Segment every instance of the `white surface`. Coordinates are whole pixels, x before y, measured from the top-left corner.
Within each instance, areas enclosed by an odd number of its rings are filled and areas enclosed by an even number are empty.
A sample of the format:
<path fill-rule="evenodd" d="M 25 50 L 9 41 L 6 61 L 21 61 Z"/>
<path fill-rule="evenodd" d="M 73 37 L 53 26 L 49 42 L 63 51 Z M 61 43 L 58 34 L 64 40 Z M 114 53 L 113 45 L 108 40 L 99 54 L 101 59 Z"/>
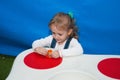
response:
<path fill-rule="evenodd" d="M 97 80 L 95 77 L 90 74 L 80 71 L 63 71 L 65 72 L 61 72 L 48 79 L 49 80 Z"/>
<path fill-rule="evenodd" d="M 74 80 L 72 79 L 74 78 L 74 79 L 75 80 L 81 80 L 79 76 L 80 76 L 85 79 L 81 79 L 84 80 L 111 80 L 115 80 L 115 79 L 108 77 L 104 75 L 100 72 L 99 71 L 97 68 L 97 66 L 99 62 L 100 61 L 104 59 L 112 57 L 112 58 L 114 57 L 118 58 L 119 57 L 120 59 L 120 56 L 116 55 L 85 55 L 70 57 L 64 57 L 62 63 L 56 67 L 49 69 L 41 70 L 43 69 L 34 69 L 29 67 L 25 65 L 23 61 L 25 56 L 30 53 L 34 51 L 31 49 L 27 49 L 29 50 L 26 50 L 20 53 L 16 58 L 14 62 L 13 66 L 9 75 L 6 79 L 7 80 L 66 80 L 64 79 L 69 80 L 67 79 L 72 80 Z M 65 77 L 64 75 L 68 76 L 70 77 Z M 89 79 L 86 78 L 90 77 L 89 78 Z M 62 79 L 57 79 L 60 78 Z M 74 76 L 71 76 L 72 75 Z M 74 77 L 77 77 L 75 78 Z"/>

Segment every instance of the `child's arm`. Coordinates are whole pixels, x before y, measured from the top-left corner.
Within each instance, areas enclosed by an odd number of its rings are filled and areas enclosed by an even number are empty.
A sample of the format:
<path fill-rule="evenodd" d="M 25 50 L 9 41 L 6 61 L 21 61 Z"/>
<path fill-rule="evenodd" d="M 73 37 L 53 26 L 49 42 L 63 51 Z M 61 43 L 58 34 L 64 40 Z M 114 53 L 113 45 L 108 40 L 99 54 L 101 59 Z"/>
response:
<path fill-rule="evenodd" d="M 48 46 L 49 47 L 51 43 L 52 39 L 52 35 L 50 35 L 50 36 L 36 40 L 32 43 L 32 48 L 34 49 L 38 47 L 43 47 Z"/>
<path fill-rule="evenodd" d="M 52 39 L 52 38 L 51 34 L 50 36 L 36 40 L 32 43 L 32 49 L 36 52 L 42 55 L 47 55 L 47 49 L 44 47 L 47 46 L 49 47 L 51 43 Z"/>
<path fill-rule="evenodd" d="M 65 49 L 59 50 L 59 52 L 61 55 L 62 56 L 74 56 L 83 54 L 83 49 L 81 45 L 77 40 L 73 38 L 71 41 L 68 49 Z"/>

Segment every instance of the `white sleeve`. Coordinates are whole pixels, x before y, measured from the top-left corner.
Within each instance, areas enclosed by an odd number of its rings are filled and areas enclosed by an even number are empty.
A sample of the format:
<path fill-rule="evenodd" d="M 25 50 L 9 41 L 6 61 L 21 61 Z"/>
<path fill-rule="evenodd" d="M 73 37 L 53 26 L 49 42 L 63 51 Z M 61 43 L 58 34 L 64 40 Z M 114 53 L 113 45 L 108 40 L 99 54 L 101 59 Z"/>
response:
<path fill-rule="evenodd" d="M 63 49 L 59 51 L 61 55 L 61 56 L 65 57 L 63 56 L 74 56 L 83 54 L 83 49 L 81 45 L 78 41 L 78 40 L 73 38 L 70 43 L 69 46 L 69 48 L 67 49 Z"/>
<path fill-rule="evenodd" d="M 50 46 L 52 39 L 52 35 L 50 35 L 50 36 L 36 40 L 32 43 L 32 47 L 34 50 L 37 46 L 38 47 Z"/>

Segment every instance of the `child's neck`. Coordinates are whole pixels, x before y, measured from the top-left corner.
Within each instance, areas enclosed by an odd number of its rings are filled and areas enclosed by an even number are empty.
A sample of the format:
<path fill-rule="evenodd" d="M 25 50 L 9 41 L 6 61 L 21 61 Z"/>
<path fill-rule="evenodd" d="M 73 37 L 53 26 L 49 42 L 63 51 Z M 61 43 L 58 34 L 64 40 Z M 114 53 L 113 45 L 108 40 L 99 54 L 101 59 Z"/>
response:
<path fill-rule="evenodd" d="M 65 42 L 60 42 L 57 44 L 61 45 Z"/>
<path fill-rule="evenodd" d="M 61 45 L 65 43 L 66 41 L 66 40 L 62 42 L 58 42 L 59 45 Z"/>

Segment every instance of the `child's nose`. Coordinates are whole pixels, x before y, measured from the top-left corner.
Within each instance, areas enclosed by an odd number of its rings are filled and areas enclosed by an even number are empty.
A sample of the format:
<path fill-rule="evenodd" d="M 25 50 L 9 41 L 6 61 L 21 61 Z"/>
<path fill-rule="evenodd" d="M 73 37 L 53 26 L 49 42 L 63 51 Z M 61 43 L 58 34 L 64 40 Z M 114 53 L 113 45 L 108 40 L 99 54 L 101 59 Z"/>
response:
<path fill-rule="evenodd" d="M 56 38 L 54 39 L 58 39 L 59 38 L 58 35 L 53 36 Z"/>

